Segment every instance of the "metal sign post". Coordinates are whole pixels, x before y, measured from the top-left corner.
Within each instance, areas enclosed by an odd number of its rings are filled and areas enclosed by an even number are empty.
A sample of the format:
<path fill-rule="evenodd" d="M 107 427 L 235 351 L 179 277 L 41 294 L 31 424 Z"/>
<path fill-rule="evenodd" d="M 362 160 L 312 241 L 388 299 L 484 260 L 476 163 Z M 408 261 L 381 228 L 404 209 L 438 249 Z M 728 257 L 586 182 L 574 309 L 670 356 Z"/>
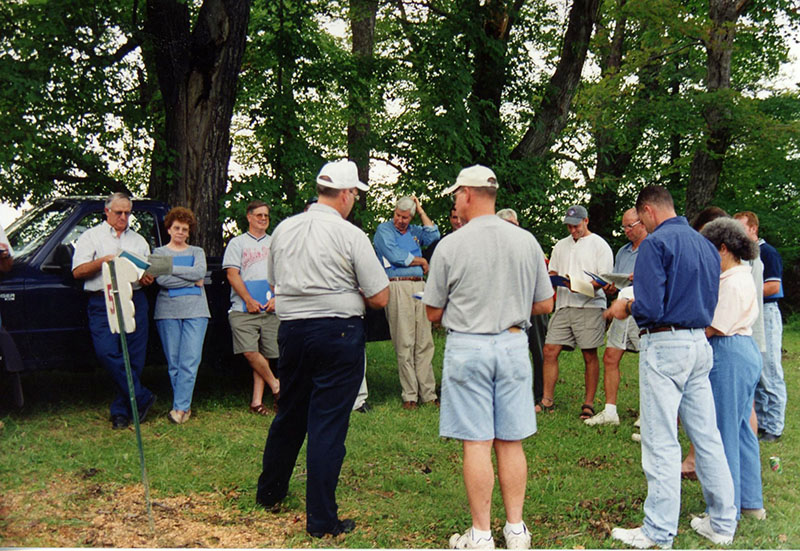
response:
<path fill-rule="evenodd" d="M 110 319 L 115 313 L 116 324 L 110 323 L 111 331 L 119 333 L 126 372 L 130 402 L 134 423 L 139 455 L 142 482 L 144 489 L 149 525 L 151 533 L 155 532 L 146 466 L 145 461 L 138 409 L 135 395 L 126 336 L 126 332 L 131 332 L 135 330 L 134 310 L 131 298 L 132 294 L 131 282 L 138 280 L 138 274 L 135 267 L 129 260 L 117 258 L 106 263 L 103 269 L 105 277 L 107 268 L 110 283 L 106 283 L 106 302 Z M 123 287 L 120 289 L 117 274 L 117 264 L 119 262 Z M 123 304 L 124 299 L 128 304 Z"/>

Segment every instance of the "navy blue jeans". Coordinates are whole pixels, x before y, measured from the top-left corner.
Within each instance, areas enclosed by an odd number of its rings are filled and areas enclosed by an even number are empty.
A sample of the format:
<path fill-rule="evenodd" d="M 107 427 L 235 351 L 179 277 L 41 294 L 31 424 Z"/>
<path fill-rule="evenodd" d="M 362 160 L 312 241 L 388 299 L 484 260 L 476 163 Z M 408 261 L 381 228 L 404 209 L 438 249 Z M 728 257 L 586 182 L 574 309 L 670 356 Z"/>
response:
<path fill-rule="evenodd" d="M 89 326 L 97 358 L 109 373 L 115 383 L 116 394 L 111 403 L 110 416 L 120 415 L 132 418 L 125 365 L 119 335 L 110 333 L 103 294 L 91 294 L 88 301 L 88 312 Z M 148 301 L 143 291 L 134 291 L 132 298 L 135 308 L 136 331 L 126 334 L 126 340 L 129 353 L 134 390 L 140 415 L 145 405 L 151 400 L 152 392 L 140 384 L 140 377 L 145 363 L 148 337 Z"/>
<path fill-rule="evenodd" d="M 270 428 L 263 455 L 263 469 L 258 481 L 257 503 L 269 507 L 281 501 L 286 495 L 297 456 L 307 433 L 307 484 L 306 489 L 307 531 L 332 531 L 339 521 L 335 493 L 343 460 L 350 413 L 364 374 L 365 330 L 362 317 L 282 321 L 279 329 L 278 340 L 280 356 L 278 368 L 281 385 L 279 411 Z"/>

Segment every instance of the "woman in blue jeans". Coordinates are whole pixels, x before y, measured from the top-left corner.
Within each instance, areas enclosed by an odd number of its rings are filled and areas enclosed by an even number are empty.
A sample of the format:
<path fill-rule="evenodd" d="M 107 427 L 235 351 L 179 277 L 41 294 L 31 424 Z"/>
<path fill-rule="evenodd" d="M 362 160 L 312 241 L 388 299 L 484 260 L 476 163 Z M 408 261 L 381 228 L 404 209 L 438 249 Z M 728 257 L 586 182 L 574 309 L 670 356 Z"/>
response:
<path fill-rule="evenodd" d="M 169 211 L 165 218 L 165 226 L 170 237 L 168 245 L 153 250 L 153 255 L 164 255 L 173 257 L 173 271 L 171 275 L 157 277 L 156 281 L 161 287 L 157 297 L 154 317 L 168 364 L 168 371 L 173 389 L 173 406 L 167 417 L 174 423 L 182 424 L 191 417 L 191 401 L 198 368 L 202 355 L 203 343 L 210 314 L 203 285 L 206 272 L 206 257 L 202 248 L 189 245 L 187 240 L 196 227 L 196 220 L 191 210 L 181 207 L 175 207 Z"/>
<path fill-rule="evenodd" d="M 720 218 L 705 225 L 700 232 L 713 243 L 720 253 L 721 267 L 719 299 L 711 325 L 705 331 L 713 350 L 713 366 L 709 374 L 715 404 L 717 423 L 722 439 L 726 457 L 734 483 L 735 503 L 740 514 L 763 518 L 767 515 L 763 506 L 759 444 L 749 422 L 754 400 L 754 395 L 762 367 L 762 356 L 752 336 L 752 326 L 758 315 L 758 301 L 750 267 L 740 260 L 751 260 L 759 255 L 757 245 L 748 238 L 740 223 L 730 218 Z"/>

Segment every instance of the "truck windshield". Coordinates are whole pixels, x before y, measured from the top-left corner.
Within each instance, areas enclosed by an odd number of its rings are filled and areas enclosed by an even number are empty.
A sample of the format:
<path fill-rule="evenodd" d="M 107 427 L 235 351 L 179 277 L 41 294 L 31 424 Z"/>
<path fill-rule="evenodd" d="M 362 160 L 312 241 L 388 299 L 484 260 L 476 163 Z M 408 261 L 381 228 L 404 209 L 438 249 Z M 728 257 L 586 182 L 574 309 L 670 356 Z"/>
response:
<path fill-rule="evenodd" d="M 71 212 L 75 207 L 71 204 L 60 202 L 54 202 L 30 212 L 13 223 L 7 230 L 7 235 L 16 259 L 22 260 L 37 250 Z"/>

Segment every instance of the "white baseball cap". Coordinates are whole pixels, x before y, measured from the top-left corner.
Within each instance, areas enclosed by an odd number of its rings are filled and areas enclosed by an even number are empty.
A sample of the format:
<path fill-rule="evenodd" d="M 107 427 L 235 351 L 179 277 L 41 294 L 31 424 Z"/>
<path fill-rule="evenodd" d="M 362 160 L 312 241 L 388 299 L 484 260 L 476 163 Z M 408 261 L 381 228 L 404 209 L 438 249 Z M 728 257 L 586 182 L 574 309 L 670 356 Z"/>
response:
<path fill-rule="evenodd" d="M 324 165 L 320 171 L 316 179 L 317 184 L 330 188 L 337 189 L 348 189 L 357 188 L 363 191 L 367 191 L 369 186 L 359 180 L 357 167 L 355 163 L 345 159 L 337 161 L 329 162 Z"/>
<path fill-rule="evenodd" d="M 460 187 L 464 186 L 471 187 L 489 187 L 498 188 L 498 183 L 495 173 L 487 167 L 480 165 L 474 165 L 460 171 L 455 183 L 451 186 L 444 190 L 443 195 L 448 195 L 453 193 Z"/>

